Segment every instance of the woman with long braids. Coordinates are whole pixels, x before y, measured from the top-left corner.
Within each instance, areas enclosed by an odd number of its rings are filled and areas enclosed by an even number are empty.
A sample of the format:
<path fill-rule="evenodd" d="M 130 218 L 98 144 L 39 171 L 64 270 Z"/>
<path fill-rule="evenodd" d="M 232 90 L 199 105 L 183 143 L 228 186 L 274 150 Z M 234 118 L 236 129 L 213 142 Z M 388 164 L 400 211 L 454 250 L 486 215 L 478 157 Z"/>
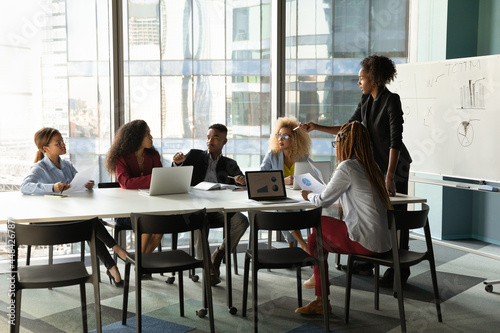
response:
<path fill-rule="evenodd" d="M 354 113 L 348 121 L 351 122 L 356 120 L 363 123 L 368 129 L 373 147 L 374 157 L 384 176 L 386 190 L 391 197 L 397 193 L 408 194 L 408 185 L 410 165 L 412 160 L 408 151 L 403 142 L 403 113 L 399 95 L 388 90 L 386 85 L 395 79 L 397 72 L 395 64 L 390 58 L 380 55 L 372 55 L 362 59 L 358 77 L 358 83 L 363 95 Z M 318 130 L 336 135 L 341 126 L 327 126 L 311 123 L 301 124 L 301 129 L 307 131 Z M 373 265 L 364 263 L 354 262 L 352 269 L 354 273 L 365 275 L 373 275 Z M 393 268 L 388 268 L 379 282 L 381 286 L 390 287 L 393 282 Z M 409 249 L 409 232 L 407 228 L 401 231 L 400 248 Z M 401 273 L 402 282 L 406 282 L 410 274 L 410 268 L 405 268 Z M 394 210 L 407 210 L 406 205 L 396 205 Z"/>
<path fill-rule="evenodd" d="M 392 208 L 381 171 L 374 158 L 369 134 L 367 128 L 357 121 L 341 126 L 334 144 L 337 160 L 337 165 L 331 180 L 321 194 L 316 194 L 309 191 L 301 191 L 303 198 L 312 202 L 315 206 L 328 207 L 340 198 L 339 219 L 322 215 L 322 229 L 325 259 L 324 264 L 328 273 L 327 257 L 329 252 L 344 254 L 359 254 L 373 256 L 391 250 L 391 244 L 389 232 L 387 225 L 387 210 Z M 296 309 L 295 312 L 305 314 L 323 314 L 319 266 L 313 266 L 316 300 L 303 307 Z M 309 253 L 317 258 L 316 229 L 308 238 Z"/>

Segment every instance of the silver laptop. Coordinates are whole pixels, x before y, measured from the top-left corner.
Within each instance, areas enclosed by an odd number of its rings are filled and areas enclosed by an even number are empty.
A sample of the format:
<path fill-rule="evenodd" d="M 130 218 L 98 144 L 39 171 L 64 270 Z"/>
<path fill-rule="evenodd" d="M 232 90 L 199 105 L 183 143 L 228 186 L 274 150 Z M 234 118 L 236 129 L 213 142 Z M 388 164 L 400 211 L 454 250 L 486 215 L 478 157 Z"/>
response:
<path fill-rule="evenodd" d="M 323 161 L 309 162 L 296 162 L 294 169 L 294 175 L 299 175 L 309 173 L 317 180 L 321 182 L 319 175 L 314 171 L 310 164 L 311 162 L 315 168 L 319 170 L 322 176 L 325 185 L 328 183 L 332 174 L 331 167 L 331 161 Z M 300 187 L 298 183 L 294 181 L 293 186 L 293 190 L 300 190 Z"/>
<path fill-rule="evenodd" d="M 281 201 L 290 202 L 296 202 L 296 200 L 287 197 L 283 174 L 283 170 L 271 170 L 267 171 L 248 171 L 245 173 L 247 190 L 249 199 L 261 202 L 261 203 Z"/>
<path fill-rule="evenodd" d="M 186 193 L 189 191 L 190 187 L 193 170 L 193 166 L 180 166 L 178 167 L 159 167 L 153 168 L 151 178 L 150 189 L 144 189 L 140 190 L 140 193 L 145 195 L 154 196 L 170 194 L 175 194 Z"/>

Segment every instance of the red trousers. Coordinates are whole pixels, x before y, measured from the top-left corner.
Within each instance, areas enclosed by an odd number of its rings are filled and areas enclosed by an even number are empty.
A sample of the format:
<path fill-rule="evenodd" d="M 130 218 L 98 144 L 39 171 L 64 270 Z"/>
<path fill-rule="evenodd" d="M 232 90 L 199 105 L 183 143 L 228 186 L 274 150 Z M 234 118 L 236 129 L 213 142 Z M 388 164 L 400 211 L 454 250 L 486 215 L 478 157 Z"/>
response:
<path fill-rule="evenodd" d="M 326 216 L 322 216 L 321 221 L 324 249 L 324 259 L 325 271 L 328 278 L 328 262 L 327 260 L 329 252 L 343 254 L 377 255 L 378 253 L 373 252 L 365 248 L 357 242 L 351 240 L 349 237 L 346 225 L 344 221 L 334 218 Z M 318 257 L 316 235 L 316 229 L 313 229 L 313 233 L 308 238 L 308 245 L 309 253 L 316 258 Z M 315 296 L 321 296 L 321 281 L 320 277 L 319 266 L 313 266 L 315 281 Z M 329 294 L 329 289 L 328 287 L 327 294 Z M 329 286 L 329 277 L 327 284 Z"/>

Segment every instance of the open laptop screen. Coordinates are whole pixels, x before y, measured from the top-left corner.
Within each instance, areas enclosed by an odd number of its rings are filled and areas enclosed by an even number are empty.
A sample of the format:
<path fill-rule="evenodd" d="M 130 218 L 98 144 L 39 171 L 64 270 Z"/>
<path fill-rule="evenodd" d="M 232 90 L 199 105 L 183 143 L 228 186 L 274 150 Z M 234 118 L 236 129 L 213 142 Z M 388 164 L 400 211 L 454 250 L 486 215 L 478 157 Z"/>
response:
<path fill-rule="evenodd" d="M 193 166 L 181 166 L 177 167 L 157 167 L 153 168 L 151 177 L 150 190 L 140 190 L 140 193 L 152 196 L 160 195 L 173 194 L 186 193 L 189 191 L 193 170 Z"/>
<path fill-rule="evenodd" d="M 283 171 L 281 170 L 271 170 L 269 171 L 248 171 L 245 173 L 248 193 L 248 198 L 259 201 L 264 200 L 279 200 L 286 199 L 287 196 L 284 182 Z"/>

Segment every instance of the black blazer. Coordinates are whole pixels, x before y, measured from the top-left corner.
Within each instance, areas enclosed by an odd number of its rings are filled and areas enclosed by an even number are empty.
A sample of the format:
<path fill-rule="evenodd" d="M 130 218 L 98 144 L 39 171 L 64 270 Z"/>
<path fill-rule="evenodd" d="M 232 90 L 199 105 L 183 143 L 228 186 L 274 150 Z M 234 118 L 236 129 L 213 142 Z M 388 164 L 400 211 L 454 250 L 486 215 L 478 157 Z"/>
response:
<path fill-rule="evenodd" d="M 191 186 L 195 186 L 200 182 L 204 181 L 206 172 L 208 167 L 208 153 L 209 152 L 197 149 L 191 149 L 186 155 L 186 159 L 182 164 L 183 166 L 192 165 L 194 168 L 191 182 Z M 222 155 L 217 164 L 216 168 L 217 182 L 225 184 L 235 184 L 234 179 L 226 177 L 231 176 L 243 175 L 236 161 L 230 158 L 223 156 Z"/>
<path fill-rule="evenodd" d="M 373 146 L 374 156 L 376 161 L 384 174 L 387 172 L 389 161 L 389 152 L 392 147 L 400 151 L 400 155 L 396 171 L 396 175 L 407 180 L 409 176 L 409 172 L 410 164 L 412 160 L 408 151 L 403 142 L 403 112 L 399 95 L 391 92 L 384 86 L 379 91 L 375 101 L 370 94 L 363 95 L 354 114 L 350 119 L 349 122 L 357 120 L 363 123 L 368 128 Z"/>

